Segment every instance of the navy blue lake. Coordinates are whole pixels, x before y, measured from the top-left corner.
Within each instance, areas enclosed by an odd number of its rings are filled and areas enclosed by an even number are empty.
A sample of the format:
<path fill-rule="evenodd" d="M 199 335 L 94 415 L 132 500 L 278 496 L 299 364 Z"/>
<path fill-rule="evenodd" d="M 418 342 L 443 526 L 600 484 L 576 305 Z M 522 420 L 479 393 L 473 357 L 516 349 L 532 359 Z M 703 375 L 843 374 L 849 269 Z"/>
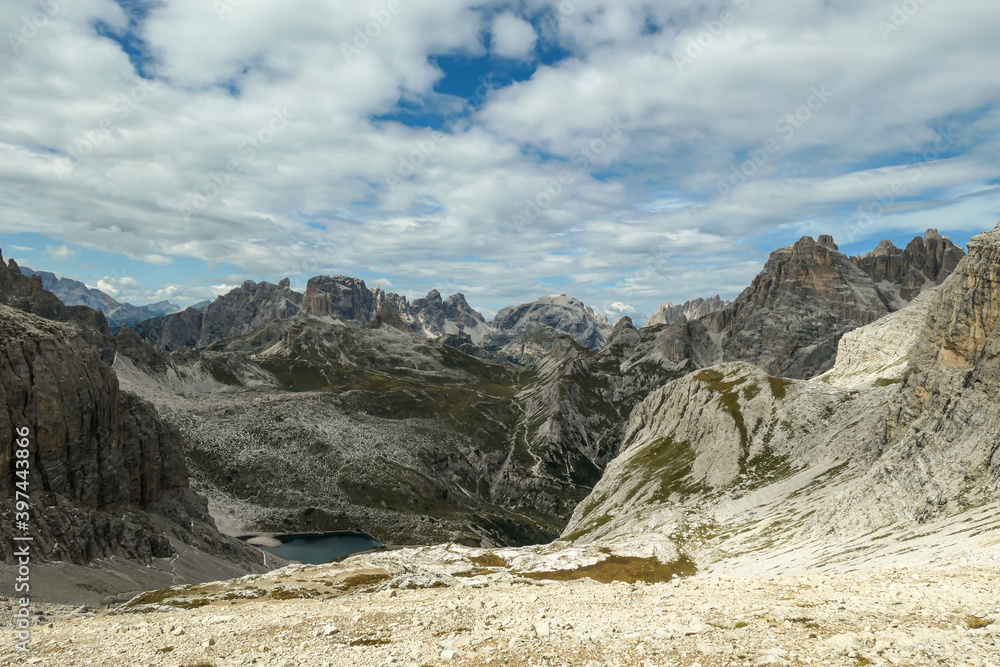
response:
<path fill-rule="evenodd" d="M 282 543 L 278 546 L 257 546 L 265 551 L 285 559 L 310 564 L 322 564 L 347 555 L 382 547 L 380 543 L 368 536 L 344 533 L 325 533 L 320 534 L 278 535 L 274 537 Z"/>

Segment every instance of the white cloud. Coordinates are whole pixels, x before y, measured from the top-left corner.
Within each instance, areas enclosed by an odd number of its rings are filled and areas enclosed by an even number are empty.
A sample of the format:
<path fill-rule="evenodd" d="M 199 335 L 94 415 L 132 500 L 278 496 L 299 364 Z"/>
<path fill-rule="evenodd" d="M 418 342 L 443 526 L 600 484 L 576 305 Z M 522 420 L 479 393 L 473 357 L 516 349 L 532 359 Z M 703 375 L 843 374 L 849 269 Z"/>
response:
<path fill-rule="evenodd" d="M 78 252 L 72 248 L 65 244 L 58 246 L 47 246 L 46 250 L 49 256 L 56 262 L 63 262 Z"/>
<path fill-rule="evenodd" d="M 242 2 L 222 20 L 204 0 L 165 0 L 151 7 L 138 32 L 149 46 L 158 86 L 145 85 L 118 44 L 95 33 L 95 19 L 124 29 L 128 18 L 112 0 L 75 0 L 15 53 L 0 44 L 0 233 L 36 232 L 54 239 L 53 260 L 82 247 L 125 255 L 161 266 L 186 257 L 235 266 L 242 279 L 336 273 L 382 278 L 418 297 L 456 277 L 484 312 L 553 291 L 552 281 L 573 282 L 572 294 L 592 304 L 629 304 L 641 311 L 718 292 L 729 298 L 748 282 L 775 242 L 802 233 L 849 233 L 858 210 L 902 178 L 906 191 L 861 232 L 874 236 L 926 228 L 969 229 L 992 225 L 1000 196 L 993 189 L 1000 176 L 1000 89 L 986 85 L 1000 69 L 995 33 L 1000 7 L 995 3 L 928 3 L 886 40 L 877 27 L 892 7 L 852 0 L 772 0 L 706 3 L 591 0 L 561 14 L 553 1 L 529 0 L 518 8 L 538 29 L 510 13 L 507 4 L 457 0 L 407 4 L 351 62 L 341 50 L 384 4 L 379 1 Z M 539 67 L 530 79 L 494 90 L 479 100 L 479 110 L 441 134 L 380 119 L 401 102 L 437 111 L 454 100 L 434 92 L 444 74 L 435 56 L 484 56 L 487 33 L 495 55 L 522 56 L 558 44 L 570 57 Z M 690 64 L 679 68 L 674 59 L 726 8 L 743 8 Z M 716 191 L 772 137 L 779 147 L 725 200 Z M 813 86 L 825 86 L 834 94 L 787 138 L 778 123 L 807 104 Z M 0 25 L 16 27 L 39 8 L 32 0 L 0 2 Z M 284 106 L 294 118 L 266 143 L 260 133 Z M 936 161 L 923 159 L 951 122 L 956 129 Z M 225 279 L 226 286 L 184 288 L 188 296 L 222 294 L 240 281 Z M 217 189 L 187 220 L 181 206 Z M 518 230 L 511 218 L 534 205 L 538 211 Z M 403 165 L 408 173 L 390 188 L 385 180 Z M 249 160 L 248 136 L 259 140 Z M 606 134 L 620 120 L 620 137 Z"/>
<path fill-rule="evenodd" d="M 116 297 L 124 291 L 131 291 L 140 287 L 139 282 L 134 278 L 128 276 L 120 277 L 115 277 L 105 276 L 97 282 L 97 289 L 98 289 L 112 296 Z"/>
<path fill-rule="evenodd" d="M 492 36 L 491 51 L 496 55 L 507 58 L 520 59 L 532 55 L 537 41 L 537 34 L 531 24 L 509 12 L 505 12 L 494 18 L 492 25 Z"/>

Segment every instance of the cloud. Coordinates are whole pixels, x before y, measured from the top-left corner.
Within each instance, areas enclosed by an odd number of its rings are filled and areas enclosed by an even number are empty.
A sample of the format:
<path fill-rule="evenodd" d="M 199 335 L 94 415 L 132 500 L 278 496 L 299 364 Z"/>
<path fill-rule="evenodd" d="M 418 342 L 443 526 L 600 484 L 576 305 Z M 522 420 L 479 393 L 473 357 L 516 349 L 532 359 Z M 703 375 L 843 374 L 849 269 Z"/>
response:
<path fill-rule="evenodd" d="M 222 17 L 204 0 L 161 0 L 137 23 L 113 0 L 74 0 L 15 51 L 0 43 L 0 234 L 31 230 L 52 239 L 53 261 L 64 261 L 78 248 L 116 253 L 157 266 L 226 265 L 224 286 L 210 269 L 190 276 L 150 273 L 192 298 L 223 293 L 242 280 L 341 273 L 386 280 L 413 299 L 457 276 L 470 300 L 489 312 L 551 292 L 568 292 L 592 304 L 627 304 L 650 313 L 663 302 L 740 292 L 774 247 L 807 232 L 877 239 L 883 235 L 991 227 L 1000 198 L 1000 88 L 986 85 L 1000 68 L 994 28 L 1000 20 L 997 3 L 928 3 L 885 36 L 878 21 L 892 20 L 892 4 L 813 0 L 648 3 L 632 0 L 559 3 L 528 0 L 513 14 L 508 3 L 447 0 L 410 4 L 381 24 L 381 2 L 237 3 Z M 442 94 L 490 71 L 461 69 L 479 61 L 520 68 L 516 81 L 497 76 L 474 100 Z M 0 2 L 0 23 L 16 33 L 39 6 L 30 0 Z M 94 25 L 132 34 L 142 53 L 128 53 Z M 269 126 L 282 108 L 291 120 L 278 133 Z M 815 87 L 832 93 L 822 105 L 808 106 Z M 144 295 L 163 288 L 141 279 Z M 374 19 L 378 29 L 353 46 Z M 724 197 L 718 184 L 739 183 Z M 348 59 L 341 44 L 359 49 Z"/>
<path fill-rule="evenodd" d="M 527 57 L 533 54 L 537 39 L 537 35 L 531 24 L 509 12 L 504 12 L 493 19 L 491 51 L 500 57 L 518 59 Z"/>
<path fill-rule="evenodd" d="M 607 308 L 608 311 L 614 313 L 633 313 L 637 312 L 633 306 L 620 302 L 615 302 L 608 305 Z"/>
<path fill-rule="evenodd" d="M 63 262 L 78 252 L 78 251 L 65 244 L 58 246 L 47 246 L 46 251 L 53 260 L 57 262 Z"/>
<path fill-rule="evenodd" d="M 126 276 L 122 277 L 114 277 L 106 276 L 97 281 L 97 289 L 116 297 L 124 291 L 131 291 L 140 287 L 139 282 L 134 278 Z"/>

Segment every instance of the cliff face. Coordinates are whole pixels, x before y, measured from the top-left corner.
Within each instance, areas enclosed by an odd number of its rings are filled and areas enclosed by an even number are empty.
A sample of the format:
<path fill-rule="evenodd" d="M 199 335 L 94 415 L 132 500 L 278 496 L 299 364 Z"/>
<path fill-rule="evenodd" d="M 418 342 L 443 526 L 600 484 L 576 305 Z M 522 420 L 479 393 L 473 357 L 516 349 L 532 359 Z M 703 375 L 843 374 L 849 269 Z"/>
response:
<path fill-rule="evenodd" d="M 152 558 L 167 558 L 175 553 L 175 540 L 245 566 L 261 561 L 257 551 L 217 533 L 204 500 L 190 490 L 179 431 L 161 421 L 152 406 L 134 396 L 121 392 L 114 372 L 104 360 L 107 355 L 107 326 L 103 316 L 89 309 L 68 308 L 39 286 L 37 277 L 23 277 L 13 264 L 0 269 L 1 300 L 19 307 L 0 305 L 0 504 L 7 511 L 13 507 L 17 478 L 13 454 L 15 428 L 30 429 L 29 487 L 33 508 L 30 521 L 35 560 L 83 564 L 115 555 L 147 565 Z M 12 556 L 11 521 L 0 526 L 0 556 L 6 561 Z"/>
<path fill-rule="evenodd" d="M 299 314 L 303 296 L 289 288 L 289 283 L 286 278 L 277 285 L 271 283 L 247 281 L 240 287 L 220 297 L 202 309 L 189 308 L 181 312 L 140 322 L 134 326 L 135 332 L 155 346 L 171 351 L 189 348 L 202 348 L 222 338 L 242 334 L 262 328 L 271 322 L 289 319 Z"/>
<path fill-rule="evenodd" d="M 750 553 L 778 542 L 807 561 L 847 550 L 844 540 L 887 528 L 904 531 L 978 507 L 1000 507 L 1000 248 L 1000 227 L 972 239 L 969 253 L 935 291 L 925 293 L 907 308 L 853 333 L 842 342 L 834 372 L 811 381 L 776 379 L 745 363 L 728 363 L 695 372 L 655 390 L 631 413 L 623 439 L 623 454 L 613 461 L 589 497 L 578 506 L 565 534 L 575 539 L 625 543 L 641 533 L 643 542 L 680 545 L 690 536 L 676 526 L 700 522 L 720 528 L 721 551 Z"/>
<path fill-rule="evenodd" d="M 925 287 L 939 285 L 954 270 L 965 253 L 946 236 L 940 235 L 937 230 L 929 229 L 923 237 L 915 237 L 903 251 L 887 240 L 882 241 L 877 248 L 864 256 L 851 258 L 852 263 L 866 273 L 889 297 L 904 301 L 912 301 Z"/>
<path fill-rule="evenodd" d="M 705 318 L 707 325 L 721 334 L 721 348 L 726 361 L 747 361 L 760 367 L 770 374 L 784 377 L 807 378 L 828 370 L 833 364 L 839 339 L 846 332 L 870 323 L 888 313 L 889 309 L 871 278 L 851 263 L 839 250 L 831 237 L 821 236 L 818 242 L 805 236 L 793 245 L 773 252 L 762 271 L 732 305 Z"/>
<path fill-rule="evenodd" d="M 683 317 L 689 320 L 697 319 L 721 310 L 730 304 L 729 300 L 725 301 L 717 295 L 709 299 L 700 298 L 677 305 L 668 302 L 661 306 L 646 322 L 645 327 L 661 324 L 670 324 Z"/>

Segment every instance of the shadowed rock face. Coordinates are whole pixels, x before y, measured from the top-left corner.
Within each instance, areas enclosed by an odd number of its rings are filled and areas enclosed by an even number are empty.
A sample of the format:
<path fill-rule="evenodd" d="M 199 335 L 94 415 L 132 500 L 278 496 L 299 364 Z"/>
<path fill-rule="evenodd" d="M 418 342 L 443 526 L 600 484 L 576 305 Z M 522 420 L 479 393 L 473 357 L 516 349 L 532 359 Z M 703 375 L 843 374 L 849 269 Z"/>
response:
<path fill-rule="evenodd" d="M 28 487 L 34 507 L 31 518 L 32 552 L 38 560 L 86 564 L 97 558 L 119 556 L 148 564 L 151 558 L 172 556 L 171 538 L 241 563 L 259 561 L 256 551 L 217 533 L 204 501 L 189 489 L 181 439 L 176 429 L 161 422 L 151 405 L 119 390 L 117 378 L 103 357 L 107 356 L 107 326 L 103 315 L 87 308 L 67 308 L 41 287 L 37 277 L 24 277 L 12 263 L 0 269 L 0 294 L 7 305 L 0 305 L 0 431 L 0 506 L 6 511 L 12 510 L 19 477 L 14 453 L 16 429 L 29 428 Z M 0 553 L 5 561 L 12 557 L 11 521 L 0 527 Z"/>
<path fill-rule="evenodd" d="M 774 251 L 761 272 L 730 306 L 705 318 L 706 325 L 721 335 L 721 345 L 724 361 L 742 360 L 753 363 L 773 375 L 800 378 L 811 377 L 832 368 L 839 339 L 846 332 L 870 323 L 890 311 L 871 278 L 838 251 L 831 237 L 821 237 L 822 243 L 804 236 L 794 245 Z"/>
<path fill-rule="evenodd" d="M 929 229 L 923 237 L 915 237 L 903 251 L 887 240 L 882 241 L 877 248 L 864 256 L 851 258 L 852 263 L 866 273 L 884 290 L 897 291 L 900 299 L 910 301 L 926 286 L 939 285 L 953 271 L 965 253 L 946 236 L 940 235 L 937 230 Z"/>
<path fill-rule="evenodd" d="M 135 332 L 155 346 L 171 351 L 189 348 L 202 348 L 222 338 L 245 333 L 262 328 L 270 322 L 295 317 L 299 312 L 304 296 L 288 288 L 289 282 L 285 280 L 278 285 L 266 282 L 245 281 L 243 285 L 220 297 L 201 310 L 190 308 L 181 312 L 140 322 L 134 326 Z"/>
<path fill-rule="evenodd" d="M 302 300 L 303 313 L 317 317 L 331 317 L 366 324 L 377 310 L 378 305 L 375 294 L 367 288 L 363 280 L 342 276 L 315 276 L 309 280 Z"/>

